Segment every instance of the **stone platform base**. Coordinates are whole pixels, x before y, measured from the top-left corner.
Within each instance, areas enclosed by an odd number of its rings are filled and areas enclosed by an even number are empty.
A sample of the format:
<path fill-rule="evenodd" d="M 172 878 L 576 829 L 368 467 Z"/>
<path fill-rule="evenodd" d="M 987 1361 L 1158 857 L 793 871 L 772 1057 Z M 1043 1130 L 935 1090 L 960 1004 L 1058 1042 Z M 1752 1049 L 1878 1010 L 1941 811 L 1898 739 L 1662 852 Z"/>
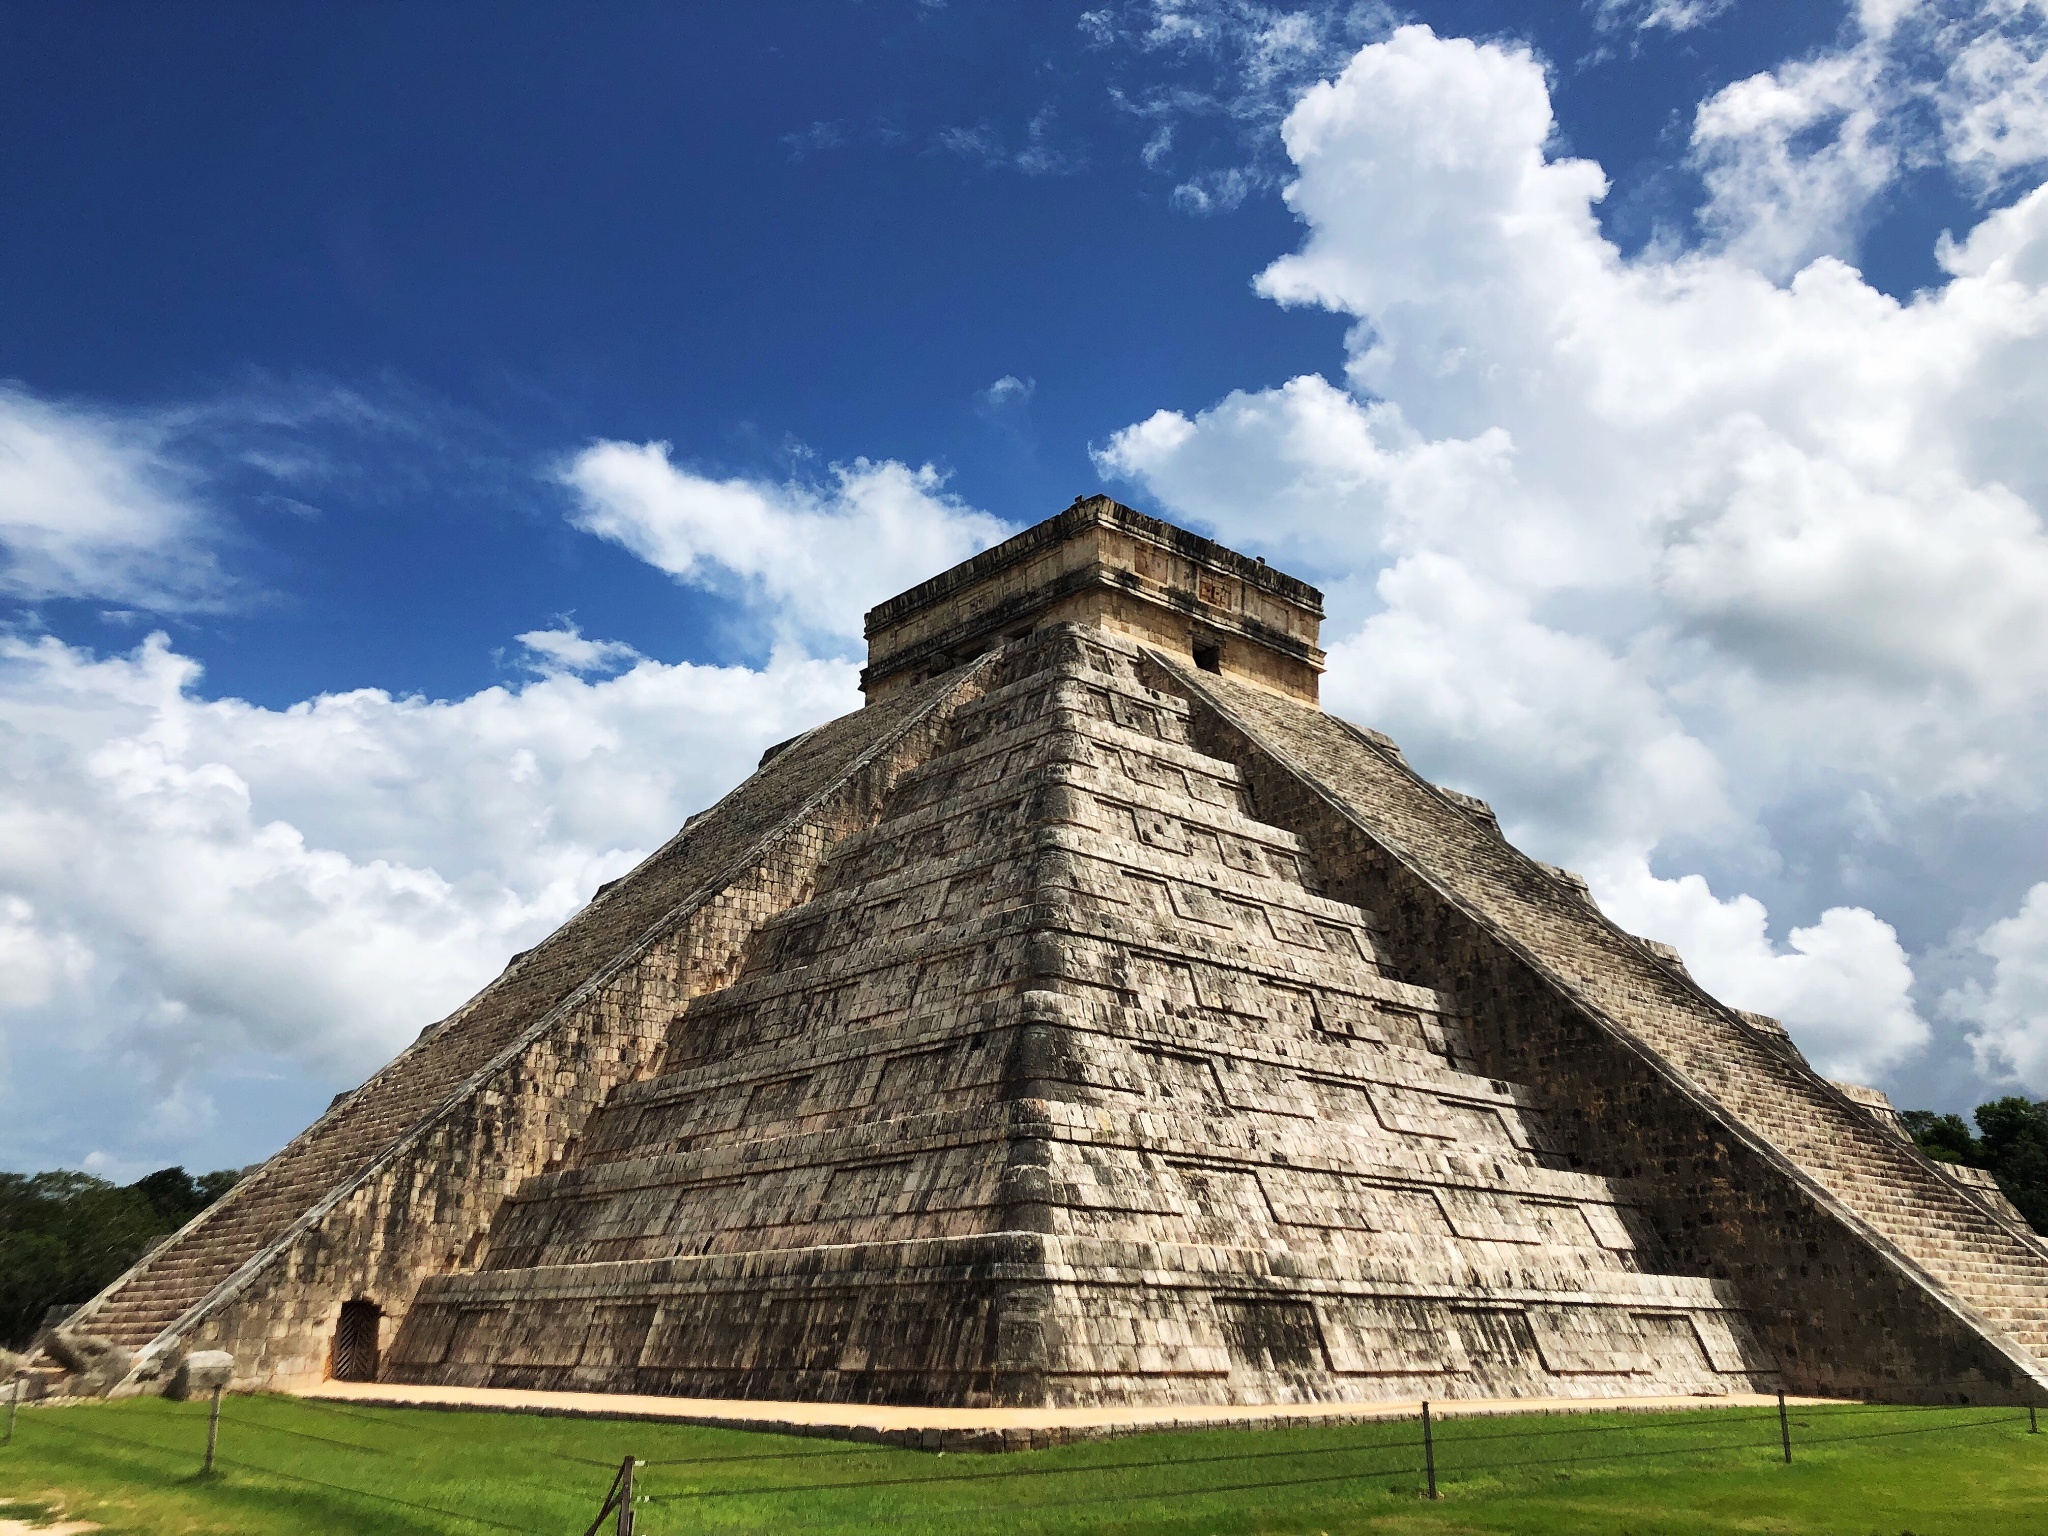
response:
<path fill-rule="evenodd" d="M 1305 1427 L 1419 1417 L 1421 1402 L 1303 1403 L 1248 1405 L 1107 1406 L 1083 1408 L 942 1408 L 783 1401 L 737 1400 L 329 1381 L 297 1389 L 295 1396 L 378 1405 L 682 1423 L 793 1435 L 840 1439 L 937 1451 L 1020 1451 L 1117 1436 L 1174 1430 Z M 1474 1399 L 1430 1403 L 1433 1418 L 1614 1411 L 1653 1411 L 1774 1406 L 1776 1397 L 1748 1392 L 1714 1396 Z M 1835 1400 L 1811 1397 L 1787 1397 L 1788 1406 L 1812 1406 Z"/>

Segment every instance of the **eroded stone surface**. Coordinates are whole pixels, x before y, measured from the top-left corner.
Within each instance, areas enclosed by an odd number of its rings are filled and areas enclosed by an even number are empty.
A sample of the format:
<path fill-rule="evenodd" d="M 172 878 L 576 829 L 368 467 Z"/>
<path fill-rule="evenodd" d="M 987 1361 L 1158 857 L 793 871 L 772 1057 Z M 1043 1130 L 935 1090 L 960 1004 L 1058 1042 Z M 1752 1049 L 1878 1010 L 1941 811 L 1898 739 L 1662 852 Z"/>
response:
<path fill-rule="evenodd" d="M 871 1401 L 1043 1404 L 1751 1390 L 1769 1369 L 1736 1305 L 1712 1282 L 1674 1273 L 1628 1185 L 1565 1165 L 1532 1090 L 1479 1072 L 1460 1000 L 1402 975 L 1371 912 L 1332 898 L 1304 840 L 1250 814 L 1239 770 L 1190 746 L 1188 704 L 1139 681 L 1140 651 L 1104 632 L 1060 626 L 1005 648 L 984 697 L 955 716 L 941 751 L 899 783 L 878 824 L 828 853 L 813 898 L 763 925 L 733 986 L 695 998 L 670 1028 L 663 1072 L 615 1093 L 564 1168 L 531 1181 L 502 1209 L 477 1272 L 427 1281 L 389 1360 L 392 1379 L 486 1386 Z"/>
<path fill-rule="evenodd" d="M 1196 664 L 1314 704 L 1325 657 L 1318 647 L 1323 595 L 1313 587 L 1215 543 L 1096 495 L 879 605 L 865 616 L 869 655 L 861 686 L 872 703 L 921 678 L 935 676 L 1050 622 L 1075 622 L 1188 655 Z"/>
<path fill-rule="evenodd" d="M 1812 1072 L 1774 1022 L 1731 1011 L 1606 918 L 1564 878 L 1511 848 L 1494 827 L 1416 776 L 1386 742 L 1332 717 L 1154 655 L 1159 674 L 1196 699 L 1195 740 L 1242 770 L 1265 813 L 1321 847 L 1343 880 L 1334 893 L 1372 901 L 1419 979 L 1457 990 L 1473 1007 L 1475 1047 L 1486 1070 L 1542 1086 L 1572 1162 L 1630 1178 L 1678 1267 L 1730 1283 L 1789 1382 L 1801 1390 L 1937 1400 L 2039 1400 L 2048 1388 L 2048 1250 L 1948 1179 L 1864 1105 Z"/>
<path fill-rule="evenodd" d="M 381 1309 L 386 1347 L 423 1277 L 474 1264 L 500 1200 L 556 1161 L 616 1086 L 654 1071 L 670 1017 L 690 997 L 728 982 L 755 927 L 810 894 L 819 857 L 847 834 L 872 822 L 897 775 L 926 757 L 948 711 L 977 688 L 970 668 L 809 732 L 620 881 L 345 1099 L 200 1217 L 130 1270 L 70 1321 L 160 1359 L 176 1348 L 225 1348 L 237 1358 L 237 1385 L 275 1385 L 327 1375 L 335 1327 L 344 1303 L 361 1299 Z"/>

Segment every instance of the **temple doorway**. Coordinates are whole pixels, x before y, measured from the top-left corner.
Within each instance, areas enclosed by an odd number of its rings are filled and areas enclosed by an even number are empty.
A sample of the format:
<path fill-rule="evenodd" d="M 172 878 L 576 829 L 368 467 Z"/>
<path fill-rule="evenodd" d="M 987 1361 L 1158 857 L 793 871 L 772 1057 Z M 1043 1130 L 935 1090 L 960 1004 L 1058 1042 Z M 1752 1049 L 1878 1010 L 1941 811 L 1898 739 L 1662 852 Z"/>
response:
<path fill-rule="evenodd" d="M 334 1338 L 332 1360 L 332 1376 L 334 1380 L 370 1382 L 377 1380 L 379 1358 L 379 1338 L 382 1311 L 372 1302 L 357 1300 L 343 1303 Z"/>

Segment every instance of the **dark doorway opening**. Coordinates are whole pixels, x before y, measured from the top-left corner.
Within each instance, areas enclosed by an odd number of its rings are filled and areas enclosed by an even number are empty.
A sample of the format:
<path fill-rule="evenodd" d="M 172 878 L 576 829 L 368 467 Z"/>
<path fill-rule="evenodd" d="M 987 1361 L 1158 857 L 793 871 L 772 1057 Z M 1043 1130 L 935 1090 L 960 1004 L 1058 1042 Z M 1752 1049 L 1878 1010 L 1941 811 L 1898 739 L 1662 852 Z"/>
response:
<path fill-rule="evenodd" d="M 1221 644 L 1195 642 L 1192 648 L 1194 664 L 1200 669 L 1213 673 L 1220 673 Z"/>
<path fill-rule="evenodd" d="M 359 1300 L 343 1303 L 334 1338 L 331 1374 L 335 1380 L 370 1382 L 377 1380 L 379 1361 L 379 1337 L 382 1311 L 373 1303 Z"/>

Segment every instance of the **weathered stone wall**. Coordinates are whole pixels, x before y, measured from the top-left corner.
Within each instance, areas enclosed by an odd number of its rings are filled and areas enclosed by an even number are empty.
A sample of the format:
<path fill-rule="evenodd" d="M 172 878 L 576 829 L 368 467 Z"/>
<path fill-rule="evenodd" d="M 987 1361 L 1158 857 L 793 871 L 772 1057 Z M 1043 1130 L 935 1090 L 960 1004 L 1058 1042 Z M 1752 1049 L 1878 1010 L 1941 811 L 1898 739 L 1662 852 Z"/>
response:
<path fill-rule="evenodd" d="M 588 1116 L 620 1084 L 655 1070 L 672 1016 L 691 997 L 730 982 L 747 939 L 767 918 L 808 897 L 824 851 L 873 820 L 898 774 L 928 755 L 951 710 L 976 690 L 971 669 L 808 733 L 535 950 L 515 959 L 504 976 L 343 1101 L 224 1201 L 95 1300 L 87 1327 L 164 1352 L 176 1347 L 224 1347 L 236 1354 L 239 1385 L 267 1385 L 323 1373 L 334 1322 L 344 1301 L 369 1300 L 384 1310 L 386 1338 L 394 1334 L 421 1278 L 475 1263 L 480 1239 L 503 1195 L 568 1153 Z"/>
<path fill-rule="evenodd" d="M 1334 895 L 1371 907 L 1387 928 L 1389 952 L 1418 980 L 1456 995 L 1477 1022 L 1472 1038 L 1485 1071 L 1531 1085 L 1552 1106 L 1551 1123 L 1572 1165 L 1629 1181 L 1678 1270 L 1731 1282 L 1791 1389 L 1912 1401 L 2040 1401 L 2048 1384 L 2026 1352 L 2048 1343 L 2048 1264 L 1950 1190 L 1920 1156 L 1796 1059 L 1700 991 L 1676 968 L 1602 918 L 1578 888 L 1508 846 L 1485 809 L 1420 781 L 1383 739 L 1155 656 L 1158 677 L 1196 700 L 1196 744 L 1241 769 L 1261 815 L 1297 833 L 1315 854 Z"/>
<path fill-rule="evenodd" d="M 1558 1163 L 1540 1102 L 1510 1082 L 1475 1075 L 1469 1021 L 1454 1001 L 1390 968 L 1373 914 L 1331 896 L 1304 841 L 1247 813 L 1241 774 L 1188 745 L 1189 707 L 1138 682 L 1136 649 L 1098 630 L 1053 629 L 1004 648 L 985 696 L 958 712 L 940 755 L 902 778 L 879 823 L 831 851 L 812 900 L 763 925 L 733 986 L 698 998 L 676 1019 L 660 1074 L 617 1090 L 568 1164 L 530 1180 L 501 1210 L 478 1270 L 429 1282 L 391 1356 L 393 1377 L 460 1384 L 948 1403 L 1170 1402 L 1721 1391 L 1760 1385 L 1762 1359 L 1720 1287 L 1674 1270 L 1623 1185 Z"/>
<path fill-rule="evenodd" d="M 861 683 L 871 702 L 1041 626 L 1082 623 L 1192 657 L 1200 646 L 1217 669 L 1313 703 L 1324 658 L 1317 644 L 1322 614 L 1322 594 L 1306 584 L 1217 544 L 1098 495 L 879 605 L 865 617 L 870 659 Z"/>

